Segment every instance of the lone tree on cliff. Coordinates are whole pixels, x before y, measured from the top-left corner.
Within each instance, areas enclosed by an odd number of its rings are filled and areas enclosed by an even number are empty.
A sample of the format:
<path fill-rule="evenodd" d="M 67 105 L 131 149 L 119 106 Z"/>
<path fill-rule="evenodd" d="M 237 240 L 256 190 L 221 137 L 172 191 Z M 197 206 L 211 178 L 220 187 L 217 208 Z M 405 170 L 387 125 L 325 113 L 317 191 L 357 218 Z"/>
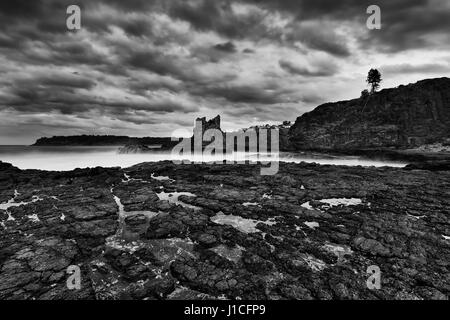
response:
<path fill-rule="evenodd" d="M 374 93 L 379 87 L 382 80 L 381 77 L 381 73 L 376 69 L 372 69 L 369 71 L 366 82 L 370 85 L 371 85 L 371 93 Z"/>

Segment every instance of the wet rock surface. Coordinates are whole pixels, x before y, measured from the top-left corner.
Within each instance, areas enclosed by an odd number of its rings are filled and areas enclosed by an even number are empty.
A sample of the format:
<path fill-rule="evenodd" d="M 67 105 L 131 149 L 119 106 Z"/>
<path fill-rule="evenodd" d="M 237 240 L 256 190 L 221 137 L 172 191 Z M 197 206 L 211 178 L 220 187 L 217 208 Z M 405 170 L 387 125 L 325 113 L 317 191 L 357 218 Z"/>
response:
<path fill-rule="evenodd" d="M 281 164 L 279 173 L 273 176 L 261 176 L 259 167 L 251 165 L 176 165 L 169 162 L 143 163 L 127 169 L 111 168 L 78 169 L 70 172 L 23 171 L 0 162 L 0 299 L 319 299 L 448 299 L 450 288 L 450 237 L 450 172 L 414 169 L 325 166 L 310 164 Z M 81 268 L 81 290 L 70 290 L 67 286 L 67 268 L 73 264 Z M 381 272 L 381 288 L 373 291 L 367 287 L 368 266 L 378 266 Z"/>

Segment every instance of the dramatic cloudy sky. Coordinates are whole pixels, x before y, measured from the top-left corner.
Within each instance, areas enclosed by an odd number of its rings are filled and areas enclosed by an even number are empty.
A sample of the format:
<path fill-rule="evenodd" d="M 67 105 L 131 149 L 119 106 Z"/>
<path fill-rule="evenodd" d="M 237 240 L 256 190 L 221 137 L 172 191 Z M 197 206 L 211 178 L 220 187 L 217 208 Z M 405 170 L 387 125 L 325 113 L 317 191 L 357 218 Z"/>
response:
<path fill-rule="evenodd" d="M 223 127 L 229 130 L 253 125 L 291 120 L 322 103 L 356 97 L 365 87 L 365 76 L 371 67 L 380 68 L 384 78 L 383 87 L 391 87 L 425 78 L 449 76 L 450 67 L 450 0 L 236 0 L 89 0 L 0 0 L 0 144 L 26 144 L 41 136 L 81 134 L 122 134 L 140 136 L 168 136 L 175 130 L 192 126 L 195 117 L 222 115 Z M 82 29 L 75 32 L 66 29 L 66 7 L 75 3 L 82 8 Z M 380 5 L 382 12 L 382 30 L 366 29 L 367 7 L 371 4 Z"/>

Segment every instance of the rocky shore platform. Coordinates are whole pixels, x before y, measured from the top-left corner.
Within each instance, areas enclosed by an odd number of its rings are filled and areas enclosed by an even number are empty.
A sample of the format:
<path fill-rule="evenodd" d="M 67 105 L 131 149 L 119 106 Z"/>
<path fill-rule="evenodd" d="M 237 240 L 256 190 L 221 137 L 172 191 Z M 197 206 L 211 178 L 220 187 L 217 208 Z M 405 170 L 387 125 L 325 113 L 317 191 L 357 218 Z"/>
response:
<path fill-rule="evenodd" d="M 175 165 L 170 162 L 146 163 L 127 168 L 107 168 L 79 169 L 68 172 L 49 172 L 34 170 L 21 170 L 0 161 L 0 299 L 449 299 L 450 289 L 450 171 L 426 170 L 422 168 L 354 167 L 282 163 L 278 175 L 261 177 L 258 165 Z M 68 266 L 80 266 L 81 285 L 79 290 L 67 288 Z M 377 266 L 380 272 L 380 289 L 369 286 L 367 268 Z"/>

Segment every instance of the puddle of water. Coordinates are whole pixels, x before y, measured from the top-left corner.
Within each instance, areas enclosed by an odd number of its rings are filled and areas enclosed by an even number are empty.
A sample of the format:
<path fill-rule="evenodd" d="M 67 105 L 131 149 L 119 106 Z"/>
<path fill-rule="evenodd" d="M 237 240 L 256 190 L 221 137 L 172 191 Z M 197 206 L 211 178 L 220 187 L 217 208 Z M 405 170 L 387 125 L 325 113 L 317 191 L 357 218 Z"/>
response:
<path fill-rule="evenodd" d="M 181 239 L 177 238 L 156 240 L 143 240 L 133 239 L 134 241 L 127 239 L 127 234 L 128 232 L 124 221 L 126 217 L 139 214 L 144 214 L 150 219 L 159 214 L 151 211 L 138 211 L 126 212 L 121 201 L 117 196 L 113 195 L 115 201 L 119 209 L 119 226 L 116 234 L 106 239 L 106 244 L 107 246 L 132 253 L 141 248 L 151 248 L 153 253 L 159 257 L 158 259 L 165 261 L 169 259 L 173 260 L 177 257 L 185 255 L 192 256 L 193 248 L 194 245 L 190 239 Z M 181 195 L 188 195 L 188 193 L 178 193 L 176 198 Z"/>
<path fill-rule="evenodd" d="M 332 253 L 338 258 L 337 263 L 338 264 L 343 263 L 345 260 L 345 256 L 353 254 L 353 252 L 350 247 L 344 245 L 340 245 L 328 243 L 329 244 L 325 244 L 322 248 Z"/>
<path fill-rule="evenodd" d="M 123 219 L 130 216 L 141 214 L 146 216 L 150 219 L 154 217 L 159 214 L 159 212 L 145 211 L 125 211 L 123 204 L 121 202 L 120 198 L 114 195 L 114 199 L 119 209 L 119 217 Z"/>
<path fill-rule="evenodd" d="M 353 253 L 353 252 L 350 247 L 342 245 L 333 244 L 329 243 L 331 244 L 326 244 L 322 247 L 326 250 L 333 253 L 339 258 L 344 256 L 345 255 L 349 255 Z"/>
<path fill-rule="evenodd" d="M 186 196 L 192 197 L 196 197 L 196 195 L 188 192 L 175 192 L 171 193 L 161 192 L 162 193 L 157 193 L 159 200 L 165 200 L 171 202 L 176 203 L 179 201 L 178 198 L 183 195 Z"/>
<path fill-rule="evenodd" d="M 125 214 L 124 207 L 122 203 L 121 202 L 120 198 L 114 195 L 113 196 L 115 201 L 119 209 L 119 216 L 124 216 Z"/>
<path fill-rule="evenodd" d="M 106 246 L 116 249 L 129 252 L 129 253 L 133 253 L 139 249 L 143 247 L 143 246 L 142 242 L 138 241 L 134 241 L 130 242 L 125 240 L 121 238 L 117 235 L 113 235 L 113 236 L 107 238 L 106 241 Z"/>
<path fill-rule="evenodd" d="M 153 172 L 151 175 L 152 180 L 153 179 L 159 181 L 172 181 L 170 182 L 176 181 L 172 179 L 167 176 L 155 176 Z"/>
<path fill-rule="evenodd" d="M 174 192 L 170 193 L 162 192 L 161 193 L 157 193 L 159 200 L 166 201 L 188 208 L 195 210 L 199 210 L 202 208 L 188 204 L 178 199 L 181 196 L 196 197 L 196 195 L 189 192 Z"/>
<path fill-rule="evenodd" d="M 329 199 L 325 199 L 319 200 L 319 202 L 324 203 L 330 206 L 331 207 L 342 205 L 347 206 L 353 206 L 357 205 L 362 204 L 362 200 L 357 198 L 333 198 Z"/>
<path fill-rule="evenodd" d="M 225 225 L 229 225 L 245 233 L 251 233 L 262 232 L 255 227 L 259 223 L 270 225 L 275 225 L 274 217 L 266 221 L 262 221 L 250 219 L 243 218 L 239 216 L 230 215 L 226 215 L 222 212 L 218 212 L 214 217 L 211 217 L 211 221 L 215 223 Z"/>
<path fill-rule="evenodd" d="M 20 202 L 16 203 L 14 199 L 18 196 L 16 194 L 14 197 L 7 202 L 5 203 L 0 204 L 0 209 L 7 211 L 9 208 L 14 207 L 18 207 L 23 205 L 27 205 L 35 202 L 43 200 L 43 199 L 37 196 L 34 196 L 32 197 L 32 201 L 28 202 Z"/>
<path fill-rule="evenodd" d="M 26 216 L 33 222 L 35 223 L 40 222 L 40 220 L 38 216 L 36 215 L 38 214 L 34 214 Z"/>
<path fill-rule="evenodd" d="M 305 225 L 312 229 L 318 228 L 320 226 L 318 222 L 304 222 Z"/>
<path fill-rule="evenodd" d="M 304 208 L 305 208 L 309 210 L 313 210 L 315 209 L 311 206 L 309 201 L 304 203 L 300 206 Z"/>
<path fill-rule="evenodd" d="M 409 214 L 407 214 L 407 216 L 414 219 L 419 220 L 426 217 L 426 215 L 416 216 Z"/>
<path fill-rule="evenodd" d="M 244 205 L 242 206 L 247 206 L 245 207 L 252 206 L 258 206 L 259 204 L 255 202 L 246 202 L 242 204 Z"/>
<path fill-rule="evenodd" d="M 6 210 L 6 212 L 8 216 L 7 220 L 5 221 L 15 221 L 15 219 L 8 210 L 7 212 Z"/>
<path fill-rule="evenodd" d="M 159 214 L 159 212 L 145 211 L 125 211 L 122 203 L 119 197 L 112 195 L 117 205 L 119 210 L 118 217 L 118 224 L 119 224 L 117 229 L 116 234 L 110 237 L 106 240 L 107 244 L 111 247 L 116 248 L 123 242 L 125 242 L 127 246 L 133 246 L 133 240 L 136 240 L 137 234 L 133 232 L 126 226 L 125 222 L 125 218 L 131 216 L 141 214 L 149 218 L 149 220 Z M 126 250 L 131 250 L 131 247 Z M 113 191 L 111 188 L 111 192 Z"/>
<path fill-rule="evenodd" d="M 123 184 L 124 183 L 127 183 L 131 181 L 137 181 L 145 183 L 148 183 L 148 181 L 141 179 L 131 178 L 128 174 L 124 173 L 124 179 L 122 179 Z"/>
<path fill-rule="evenodd" d="M 330 208 L 336 206 L 342 205 L 347 206 L 353 206 L 362 204 L 362 200 L 357 198 L 332 198 L 328 199 L 322 199 L 317 201 L 326 205 L 325 208 Z M 309 210 L 316 210 L 311 206 L 310 201 L 309 201 L 302 204 L 300 206 Z"/>
<path fill-rule="evenodd" d="M 238 245 L 234 248 L 231 248 L 225 245 L 220 245 L 216 247 L 211 249 L 213 251 L 219 255 L 220 256 L 229 260 L 233 262 L 238 263 L 242 255 L 242 253 L 245 249 L 242 247 Z"/>

